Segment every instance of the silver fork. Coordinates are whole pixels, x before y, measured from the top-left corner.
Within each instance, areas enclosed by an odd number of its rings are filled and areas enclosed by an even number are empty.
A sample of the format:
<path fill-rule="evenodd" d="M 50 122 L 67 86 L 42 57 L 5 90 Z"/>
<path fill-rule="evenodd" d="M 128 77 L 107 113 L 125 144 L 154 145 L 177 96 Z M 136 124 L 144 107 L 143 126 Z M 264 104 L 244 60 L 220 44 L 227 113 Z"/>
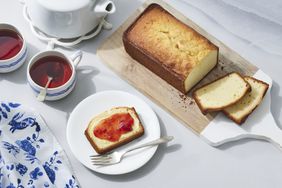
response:
<path fill-rule="evenodd" d="M 146 147 L 157 145 L 171 141 L 174 137 L 172 136 L 167 136 L 154 140 L 136 147 L 134 147 L 122 152 L 116 152 L 118 151 L 108 153 L 101 155 L 94 155 L 90 156 L 93 165 L 101 165 L 99 166 L 107 165 L 111 165 L 116 164 L 121 162 L 125 155 L 126 154 L 131 151 Z"/>

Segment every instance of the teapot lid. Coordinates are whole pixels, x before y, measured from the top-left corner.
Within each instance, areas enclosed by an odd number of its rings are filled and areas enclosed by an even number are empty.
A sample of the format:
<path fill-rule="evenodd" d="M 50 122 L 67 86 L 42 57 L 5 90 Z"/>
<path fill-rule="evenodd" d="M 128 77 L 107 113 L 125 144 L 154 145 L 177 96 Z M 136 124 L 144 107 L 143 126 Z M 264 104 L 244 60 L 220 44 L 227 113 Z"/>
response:
<path fill-rule="evenodd" d="M 90 0 L 35 0 L 43 6 L 50 10 L 57 11 L 70 11 L 77 10 L 90 5 L 92 1 L 93 3 L 96 1 Z"/>

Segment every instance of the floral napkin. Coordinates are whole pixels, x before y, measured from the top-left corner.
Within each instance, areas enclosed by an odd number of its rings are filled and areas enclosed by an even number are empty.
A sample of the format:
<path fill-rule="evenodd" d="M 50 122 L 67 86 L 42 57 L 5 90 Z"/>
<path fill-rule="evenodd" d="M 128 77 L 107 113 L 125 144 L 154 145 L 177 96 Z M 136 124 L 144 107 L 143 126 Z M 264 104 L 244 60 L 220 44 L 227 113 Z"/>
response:
<path fill-rule="evenodd" d="M 79 187 L 78 183 L 75 178 L 72 172 L 67 158 L 63 150 L 49 130 L 42 118 L 32 110 L 18 103 L 0 102 L 0 187 L 3 188 L 40 188 L 49 187 L 70 188 Z"/>

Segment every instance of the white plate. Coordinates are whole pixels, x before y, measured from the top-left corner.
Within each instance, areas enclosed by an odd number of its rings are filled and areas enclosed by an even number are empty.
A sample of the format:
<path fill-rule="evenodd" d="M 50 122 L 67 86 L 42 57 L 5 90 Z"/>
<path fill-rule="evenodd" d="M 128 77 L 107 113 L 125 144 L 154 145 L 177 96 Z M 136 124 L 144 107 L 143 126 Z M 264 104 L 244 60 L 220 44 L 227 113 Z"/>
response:
<path fill-rule="evenodd" d="M 127 173 L 135 170 L 141 167 L 148 162 L 157 150 L 157 146 L 149 148 L 143 149 L 140 151 L 133 152 L 120 163 L 115 165 L 100 167 L 92 165 L 89 156 L 97 153 L 96 152 L 88 141 L 84 134 L 90 120 L 95 116 L 104 111 L 113 107 L 124 106 L 134 107 L 136 110 L 140 118 L 145 130 L 145 134 L 139 138 L 117 149 L 118 152 L 158 138 L 160 137 L 160 128 L 158 118 L 152 109 L 143 101 L 135 96 L 125 92 L 119 91 L 103 91 L 105 92 L 100 92 L 88 97 L 78 104 L 71 114 L 67 126 L 67 140 L 72 152 L 81 163 L 90 169 L 100 173 L 114 175 Z"/>

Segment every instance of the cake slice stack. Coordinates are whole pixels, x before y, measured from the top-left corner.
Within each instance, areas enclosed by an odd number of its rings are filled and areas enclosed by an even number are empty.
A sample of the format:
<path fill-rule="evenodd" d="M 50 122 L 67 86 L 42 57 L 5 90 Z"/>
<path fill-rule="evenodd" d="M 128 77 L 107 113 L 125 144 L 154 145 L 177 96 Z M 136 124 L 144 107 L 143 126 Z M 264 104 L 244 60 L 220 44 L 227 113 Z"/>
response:
<path fill-rule="evenodd" d="M 266 83 L 251 77 L 245 77 L 244 79 L 248 82 L 252 89 L 250 93 L 246 94 L 242 99 L 235 104 L 230 106 L 223 109 L 223 112 L 231 119 L 238 124 L 242 124 L 247 118 L 255 109 L 260 103 L 262 100 L 268 89 L 269 85 Z"/>
<path fill-rule="evenodd" d="M 243 77 L 237 73 L 231 73 L 210 83 L 196 90 L 193 94 L 195 100 L 203 114 L 214 111 L 222 111 L 231 119 L 238 124 L 242 124 L 261 102 L 268 88 L 268 84 L 264 82 L 251 77 Z"/>
<path fill-rule="evenodd" d="M 194 92 L 194 98 L 202 112 L 205 114 L 208 112 L 217 111 L 221 110 L 235 103 L 241 99 L 247 93 L 251 90 L 251 88 L 249 84 L 237 73 L 231 73 L 219 79 L 200 88 Z"/>

